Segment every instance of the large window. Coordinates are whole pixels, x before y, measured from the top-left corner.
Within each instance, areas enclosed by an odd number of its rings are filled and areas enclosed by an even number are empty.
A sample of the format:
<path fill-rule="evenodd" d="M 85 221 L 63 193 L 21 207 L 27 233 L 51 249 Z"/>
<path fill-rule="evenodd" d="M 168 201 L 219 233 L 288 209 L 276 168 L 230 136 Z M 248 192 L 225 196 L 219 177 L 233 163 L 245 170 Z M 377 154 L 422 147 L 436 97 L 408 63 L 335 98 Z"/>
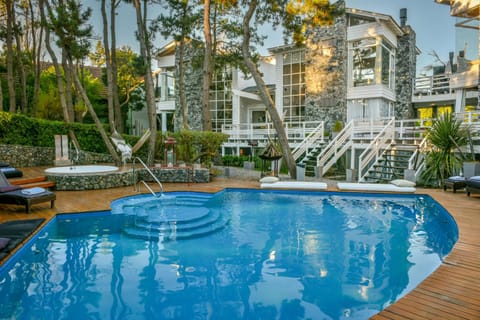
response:
<path fill-rule="evenodd" d="M 231 89 L 232 83 L 232 73 L 230 68 L 224 68 L 226 69 L 216 72 L 214 75 L 210 93 L 210 108 L 212 124 L 212 130 L 216 132 L 221 132 L 222 125 L 232 123 L 232 93 Z"/>
<path fill-rule="evenodd" d="M 285 122 L 299 122 L 304 120 L 305 112 L 305 50 L 298 50 L 284 54 L 283 61 L 283 108 L 285 116 Z"/>
<path fill-rule="evenodd" d="M 157 75 L 157 80 L 156 93 L 155 91 L 156 98 L 162 101 L 166 101 L 175 100 L 175 78 L 174 73 L 175 71 L 173 67 L 171 68 L 167 68 Z"/>
<path fill-rule="evenodd" d="M 394 88 L 395 60 L 394 49 L 390 44 L 385 41 L 382 41 L 381 51 L 382 49 L 381 62 L 382 67 L 381 70 L 381 80 L 382 84 L 392 89 Z"/>
<path fill-rule="evenodd" d="M 394 85 L 395 61 L 395 55 L 394 48 L 385 41 L 377 42 L 377 39 L 373 38 L 368 38 L 360 40 L 354 41 L 353 40 L 351 50 L 352 74 L 354 87 L 382 84 L 392 89 Z"/>
<path fill-rule="evenodd" d="M 353 87 L 371 85 L 375 84 L 375 66 L 377 53 L 376 46 L 376 40 L 373 38 L 369 38 L 356 41 L 352 42 L 353 74 Z"/>

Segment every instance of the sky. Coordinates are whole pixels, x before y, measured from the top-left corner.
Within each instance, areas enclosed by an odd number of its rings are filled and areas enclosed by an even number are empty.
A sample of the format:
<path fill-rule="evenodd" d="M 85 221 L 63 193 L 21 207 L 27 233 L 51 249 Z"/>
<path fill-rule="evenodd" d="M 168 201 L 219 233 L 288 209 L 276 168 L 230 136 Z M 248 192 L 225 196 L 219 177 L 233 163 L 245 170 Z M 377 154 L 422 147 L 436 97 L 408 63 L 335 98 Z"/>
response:
<path fill-rule="evenodd" d="M 401 8 L 407 8 L 407 24 L 411 26 L 416 33 L 417 45 L 421 53 L 417 58 L 417 74 L 422 72 L 423 68 L 434 63 L 436 59 L 432 56 L 432 52 L 436 52 L 442 61 L 447 61 L 449 52 L 455 50 L 455 18 L 451 17 L 449 13 L 449 6 L 435 3 L 434 0 L 346 0 L 346 7 L 353 8 L 385 14 L 390 16 L 399 24 L 399 16 Z M 117 40 L 119 45 L 128 45 L 134 50 L 138 52 L 138 44 L 135 38 L 134 33 L 136 29 L 136 23 L 134 10 L 132 5 L 122 4 L 117 20 L 118 27 Z M 85 5 L 93 8 L 92 23 L 94 25 L 97 35 L 101 35 L 101 28 L 102 24 L 99 7 L 99 1 L 95 0 L 86 0 Z M 268 48 L 275 47 L 283 44 L 281 33 L 269 32 L 269 36 L 265 43 L 265 48 L 261 51 L 262 55 L 266 53 Z M 161 8 L 157 7 L 148 12 L 151 19 L 160 13 Z M 162 46 L 168 42 L 160 36 L 156 42 L 156 46 Z"/>

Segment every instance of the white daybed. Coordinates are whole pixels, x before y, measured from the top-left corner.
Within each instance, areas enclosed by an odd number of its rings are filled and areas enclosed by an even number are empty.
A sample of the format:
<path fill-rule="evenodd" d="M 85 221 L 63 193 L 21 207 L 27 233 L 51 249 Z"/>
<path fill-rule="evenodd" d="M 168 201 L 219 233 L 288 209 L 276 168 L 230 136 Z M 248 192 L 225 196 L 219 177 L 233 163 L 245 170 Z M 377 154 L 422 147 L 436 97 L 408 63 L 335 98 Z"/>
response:
<path fill-rule="evenodd" d="M 411 193 L 415 192 L 416 188 L 414 186 L 410 185 L 401 186 L 390 183 L 358 183 L 339 182 L 337 185 L 338 189 L 344 191 L 361 191 L 384 192 L 392 192 Z"/>
<path fill-rule="evenodd" d="M 327 184 L 323 182 L 316 182 L 296 181 L 279 181 L 275 182 L 269 183 L 264 182 L 259 185 L 263 189 L 292 189 L 313 190 L 326 190 L 327 188 Z"/>

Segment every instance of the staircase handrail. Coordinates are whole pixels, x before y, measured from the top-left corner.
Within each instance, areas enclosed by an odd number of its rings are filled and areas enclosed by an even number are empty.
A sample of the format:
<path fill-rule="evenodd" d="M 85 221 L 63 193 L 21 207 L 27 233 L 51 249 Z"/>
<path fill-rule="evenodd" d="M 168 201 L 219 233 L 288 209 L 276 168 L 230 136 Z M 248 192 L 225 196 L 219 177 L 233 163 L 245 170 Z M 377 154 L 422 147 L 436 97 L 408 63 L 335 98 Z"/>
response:
<path fill-rule="evenodd" d="M 358 181 L 361 183 L 368 172 L 368 170 L 364 170 L 371 161 L 375 159 L 374 163 L 372 165 L 378 162 L 378 161 L 388 148 L 394 143 L 395 131 L 395 118 L 392 118 L 377 135 L 370 143 L 366 149 L 361 153 L 359 157 L 358 174 Z"/>
<path fill-rule="evenodd" d="M 164 194 L 163 193 L 163 186 L 156 176 L 153 173 L 143 161 L 138 157 L 134 157 L 133 159 L 132 166 L 134 190 L 137 192 L 139 191 L 137 184 L 136 178 L 135 161 L 138 160 L 158 185 L 159 185 L 160 189 L 160 195 Z M 158 197 L 159 195 L 155 193 L 149 185 L 143 180 L 139 181 L 142 182 L 146 188 L 150 191 L 154 197 Z"/>
<path fill-rule="evenodd" d="M 327 146 L 321 151 L 317 157 L 317 166 L 322 168 L 322 174 L 328 171 L 338 159 L 341 156 L 353 145 L 352 139 L 354 123 L 352 119 L 338 134 L 335 138 L 333 138 Z"/>
<path fill-rule="evenodd" d="M 322 121 L 292 152 L 292 155 L 295 160 L 295 161 L 299 159 L 302 154 L 307 153 L 309 148 L 313 145 L 314 145 L 319 139 L 322 144 L 324 140 L 324 122 Z"/>
<path fill-rule="evenodd" d="M 424 169 L 425 167 L 425 154 L 429 146 L 428 133 L 423 139 L 419 145 L 418 144 L 417 148 L 409 159 L 408 164 L 408 169 L 414 171 L 414 177 L 416 181 Z"/>
<path fill-rule="evenodd" d="M 417 147 L 414 152 L 409 159 L 408 164 L 408 169 L 411 170 L 416 170 L 418 167 L 418 160 L 421 153 L 425 151 L 428 145 L 428 134 L 427 134 L 420 143 Z"/>

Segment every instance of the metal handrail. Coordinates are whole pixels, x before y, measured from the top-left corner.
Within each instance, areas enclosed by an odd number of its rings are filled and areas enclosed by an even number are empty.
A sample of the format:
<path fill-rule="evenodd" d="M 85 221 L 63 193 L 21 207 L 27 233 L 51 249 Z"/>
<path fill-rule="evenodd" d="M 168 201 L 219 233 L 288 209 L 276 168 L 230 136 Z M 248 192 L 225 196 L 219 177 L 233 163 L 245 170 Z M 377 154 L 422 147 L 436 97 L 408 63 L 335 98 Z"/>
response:
<path fill-rule="evenodd" d="M 160 188 L 160 195 L 164 194 L 163 193 L 163 186 L 161 183 L 158 179 L 148 167 L 139 157 L 134 157 L 132 164 L 133 168 L 133 179 L 134 189 L 137 193 L 140 190 L 137 186 L 136 176 L 135 167 L 135 161 L 138 160 L 155 181 L 156 181 Z M 143 179 L 138 182 L 142 182 L 147 189 L 151 192 L 154 197 L 158 197 L 159 195 L 155 193 L 152 189 Z"/>
<path fill-rule="evenodd" d="M 328 171 L 333 164 L 335 164 L 339 157 L 341 157 L 352 145 L 352 138 L 354 130 L 354 124 L 353 120 L 348 123 L 328 145 L 318 154 L 317 159 L 317 167 L 322 167 L 322 174 Z"/>
<path fill-rule="evenodd" d="M 302 154 L 307 153 L 308 153 L 308 149 L 313 145 L 314 145 L 319 139 L 322 144 L 324 140 L 324 122 L 321 122 L 297 147 L 292 151 L 292 154 L 295 160 L 298 160 Z"/>
<path fill-rule="evenodd" d="M 367 169 L 364 173 L 364 170 L 373 160 L 375 164 L 387 149 L 392 145 L 394 141 L 395 129 L 395 120 L 393 117 L 392 119 L 375 138 L 369 145 L 362 153 L 359 157 L 358 172 L 358 181 L 361 182 L 363 181 L 365 176 L 368 172 Z M 371 165 L 368 167 L 371 168 Z"/>

